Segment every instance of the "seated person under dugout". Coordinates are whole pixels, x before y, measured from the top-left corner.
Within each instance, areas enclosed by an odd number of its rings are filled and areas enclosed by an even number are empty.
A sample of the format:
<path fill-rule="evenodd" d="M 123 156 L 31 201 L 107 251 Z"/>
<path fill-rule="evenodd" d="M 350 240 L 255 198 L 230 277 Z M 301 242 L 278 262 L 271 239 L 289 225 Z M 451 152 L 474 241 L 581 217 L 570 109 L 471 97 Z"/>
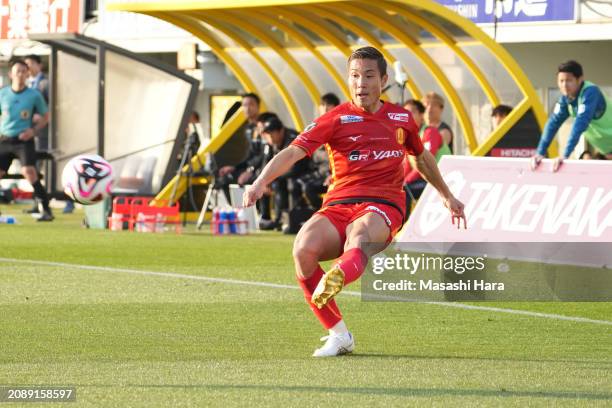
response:
<path fill-rule="evenodd" d="M 511 150 L 535 148 L 546 119 L 546 113 L 526 75 L 506 50 L 471 22 L 433 1 L 403 0 L 372 2 L 341 2 L 273 0 L 250 3 L 229 1 L 226 8 L 220 8 L 218 3 L 178 0 L 152 3 L 110 3 L 108 9 L 142 13 L 164 20 L 185 30 L 202 40 L 235 77 L 242 88 L 236 93 L 253 92 L 262 97 L 261 110 L 273 111 L 290 127 L 301 130 L 316 116 L 315 108 L 322 94 L 333 91 L 345 100 L 350 98 L 346 83 L 346 60 L 352 49 L 367 44 L 379 48 L 389 63 L 389 85 L 383 97 L 399 103 L 410 98 L 421 99 L 426 92 L 433 91 L 443 96 L 446 102 L 443 119 L 453 129 L 455 154 L 475 155 L 479 156 L 513 154 Z M 201 154 L 217 150 L 244 123 L 244 117 L 237 112 Z M 490 118 L 492 108 L 502 102 L 515 108 L 496 129 L 491 129 Z M 159 193 L 158 198 L 167 198 L 172 190 L 172 181 Z M 184 185 L 180 185 L 177 191 L 184 191 Z"/>

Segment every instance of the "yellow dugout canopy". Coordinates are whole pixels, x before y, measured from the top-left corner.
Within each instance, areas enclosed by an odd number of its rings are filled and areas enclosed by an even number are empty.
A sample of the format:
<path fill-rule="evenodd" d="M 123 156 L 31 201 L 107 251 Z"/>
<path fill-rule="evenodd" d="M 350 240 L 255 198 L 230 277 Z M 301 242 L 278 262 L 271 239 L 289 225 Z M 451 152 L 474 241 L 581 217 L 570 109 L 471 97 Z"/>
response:
<path fill-rule="evenodd" d="M 112 2 L 107 4 L 107 10 L 143 13 L 169 22 L 191 33 L 206 43 L 234 74 L 246 92 L 254 92 L 261 96 L 267 110 L 275 112 L 290 125 L 300 130 L 315 117 L 315 107 L 324 93 L 333 92 L 347 100 L 346 61 L 352 50 L 365 45 L 375 46 L 383 52 L 389 64 L 389 83 L 394 85 L 393 65 L 397 60 L 408 77 L 404 97 L 420 99 L 426 92 L 435 91 L 446 99 L 444 119 L 455 129 L 455 140 L 461 139 L 462 152 L 474 155 L 486 155 L 524 115 L 532 115 L 541 130 L 546 122 L 546 114 L 536 92 L 522 69 L 509 53 L 473 23 L 434 1 L 422 0 L 219 0 L 202 1 L 174 0 L 157 1 Z M 489 119 L 491 108 L 502 102 L 515 108 L 498 129 L 491 131 Z M 402 90 L 398 84 L 387 89 L 386 98 L 399 102 Z"/>

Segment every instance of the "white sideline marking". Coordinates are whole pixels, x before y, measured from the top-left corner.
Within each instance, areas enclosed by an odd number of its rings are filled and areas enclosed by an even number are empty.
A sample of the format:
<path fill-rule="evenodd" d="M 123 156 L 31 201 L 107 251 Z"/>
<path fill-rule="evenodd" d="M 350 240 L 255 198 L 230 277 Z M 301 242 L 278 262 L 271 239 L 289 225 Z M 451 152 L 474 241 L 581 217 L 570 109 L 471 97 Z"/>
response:
<path fill-rule="evenodd" d="M 58 262 L 33 260 L 22 259 L 4 258 L 0 258 L 0 262 L 62 267 L 94 271 L 99 271 L 132 274 L 139 275 L 164 277 L 186 279 L 220 283 L 263 287 L 283 289 L 302 290 L 296 286 L 263 282 L 211 277 L 183 274 L 162 272 L 98 266 L 74 264 Z M 522 310 L 483 306 L 468 305 L 463 303 L 443 302 L 417 302 L 421 303 L 462 309 L 471 310 L 489 311 L 503 313 L 519 315 L 584 323 L 589 323 L 607 325 L 612 325 L 612 321 L 591 319 L 580 317 L 560 315 Z M 360 297 L 362 293 L 353 291 L 343 291 L 342 293 L 347 295 Z"/>

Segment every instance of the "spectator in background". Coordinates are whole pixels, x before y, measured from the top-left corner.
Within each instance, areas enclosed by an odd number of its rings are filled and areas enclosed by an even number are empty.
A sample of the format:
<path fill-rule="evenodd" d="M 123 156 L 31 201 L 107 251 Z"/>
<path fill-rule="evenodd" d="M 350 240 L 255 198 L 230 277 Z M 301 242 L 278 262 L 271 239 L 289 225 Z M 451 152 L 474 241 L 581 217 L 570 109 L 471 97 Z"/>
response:
<path fill-rule="evenodd" d="M 192 158 L 196 155 L 201 145 L 200 136 L 196 125 L 200 123 L 200 114 L 196 111 L 192 111 L 189 118 L 187 125 L 184 131 L 184 147 L 189 146 L 191 150 Z M 184 150 L 177 155 L 177 159 L 180 164 Z"/>
<path fill-rule="evenodd" d="M 298 180 L 308 174 L 310 166 L 309 159 L 306 157 L 297 162 L 284 174 L 279 177 L 270 184 L 270 192 L 274 192 L 274 219 L 266 219 L 262 214 L 262 218 L 260 222 L 260 229 L 265 230 L 278 229 L 282 229 L 281 220 L 284 211 L 289 211 L 298 204 L 302 197 L 302 190 Z M 258 124 L 262 136 L 266 143 L 264 154 L 264 165 L 271 161 L 273 157 L 286 147 L 289 146 L 298 135 L 296 130 L 285 127 L 281 120 L 277 117 L 259 117 Z"/>
<path fill-rule="evenodd" d="M 493 130 L 494 129 L 496 129 L 501 123 L 510 113 L 512 111 L 512 107 L 507 105 L 501 104 L 493 108 L 491 117 L 492 117 Z"/>
<path fill-rule="evenodd" d="M 259 96 L 253 93 L 247 93 L 242 96 L 240 108 L 246 117 L 248 122 L 236 133 L 242 133 L 248 144 L 248 153 L 246 159 L 236 165 L 223 165 L 219 168 L 216 183 L 217 187 L 223 190 L 228 201 L 230 200 L 229 195 L 229 184 L 248 184 L 262 164 L 264 143 L 259 132 L 257 130 L 257 119 L 259 115 L 260 105 L 260 100 Z M 225 120 L 230 120 L 227 116 Z"/>
<path fill-rule="evenodd" d="M 26 83 L 29 88 L 38 90 L 42 95 L 46 103 L 48 104 L 49 80 L 42 70 L 42 62 L 40 56 L 36 55 L 27 55 L 24 60 L 28 67 L 29 75 Z M 48 130 L 48 126 L 44 126 L 36 135 L 35 142 L 36 150 L 41 151 L 46 151 L 49 149 Z M 33 118 L 34 123 L 38 122 L 40 117 L 37 113 Z"/>
<path fill-rule="evenodd" d="M 425 106 L 419 101 L 414 99 L 410 99 L 405 103 L 404 108 L 412 113 L 414 119 L 419 129 L 419 135 L 423 144 L 425 149 L 429 150 L 438 162 L 443 155 L 452 154 L 449 148 L 444 142 L 440 133 L 436 127 L 426 125 L 424 118 L 426 110 Z M 404 188 L 406 192 L 406 218 L 410 214 L 411 206 L 414 200 L 418 200 L 427 184 L 414 165 L 413 166 L 407 157 L 404 161 Z"/>
<path fill-rule="evenodd" d="M 17 158 L 21 161 L 23 175 L 33 187 L 35 198 L 40 202 L 43 211 L 37 221 L 50 221 L 54 219 L 50 207 L 47 193 L 40 181 L 36 167 L 36 152 L 34 142 L 35 135 L 47 125 L 49 115 L 47 105 L 41 93 L 26 86 L 26 81 L 28 74 L 28 68 L 24 60 L 15 59 L 10 62 L 10 73 L 11 85 L 5 87 L 0 90 L 0 109 L 3 119 L 0 125 L 0 178 L 4 175 L 9 168 L 13 159 Z M 38 114 L 40 118 L 36 124 L 33 119 L 34 114 Z"/>
<path fill-rule="evenodd" d="M 586 141 L 609 159 L 612 159 L 612 100 L 606 98 L 599 87 L 584 79 L 582 66 L 578 62 L 571 60 L 561 64 L 558 68 L 557 75 L 557 82 L 561 95 L 554 108 L 553 114 L 549 117 L 538 145 L 537 153 L 532 159 L 531 169 L 537 168 L 560 127 L 570 115 L 575 118 L 565 151 L 561 157 L 556 158 L 552 169 L 556 172 L 565 159 L 569 158 L 579 141 L 580 137 L 584 132 Z"/>
<path fill-rule="evenodd" d="M 442 115 L 445 103 L 444 99 L 438 94 L 434 92 L 429 92 L 424 96 L 423 103 L 426 109 L 425 114 L 425 120 L 428 126 L 437 128 L 442 137 L 444 142 L 452 152 L 454 152 L 453 143 L 454 135 L 449 125 L 442 120 Z"/>
<path fill-rule="evenodd" d="M 330 92 L 323 95 L 319 104 L 318 109 L 319 116 L 323 115 L 337 106 L 340 105 L 340 100 L 336 94 Z"/>

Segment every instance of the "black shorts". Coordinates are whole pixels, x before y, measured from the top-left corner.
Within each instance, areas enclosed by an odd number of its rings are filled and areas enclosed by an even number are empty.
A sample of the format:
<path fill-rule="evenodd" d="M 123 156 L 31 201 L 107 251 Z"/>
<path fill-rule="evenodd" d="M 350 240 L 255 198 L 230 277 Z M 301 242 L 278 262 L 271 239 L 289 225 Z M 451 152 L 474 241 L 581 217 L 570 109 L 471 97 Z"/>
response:
<path fill-rule="evenodd" d="M 5 172 L 8 171 L 13 159 L 18 159 L 22 166 L 36 166 L 36 154 L 34 140 L 32 139 L 24 142 L 15 138 L 13 139 L 0 140 L 0 170 Z"/>

